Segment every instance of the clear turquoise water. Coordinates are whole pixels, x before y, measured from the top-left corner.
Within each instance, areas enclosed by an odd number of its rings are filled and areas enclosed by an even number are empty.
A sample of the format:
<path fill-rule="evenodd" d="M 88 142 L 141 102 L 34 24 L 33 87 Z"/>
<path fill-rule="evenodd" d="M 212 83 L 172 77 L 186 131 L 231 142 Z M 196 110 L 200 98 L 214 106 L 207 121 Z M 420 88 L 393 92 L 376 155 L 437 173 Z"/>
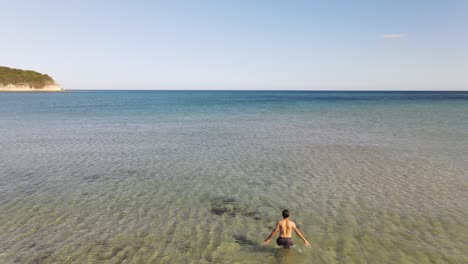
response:
<path fill-rule="evenodd" d="M 90 92 L 77 91 L 61 93 L 0 93 L 0 263 L 367 263 L 468 263 L 468 162 L 468 92 L 433 93 L 369 92 L 294 92 L 125 91 Z M 288 208 L 313 247 L 308 250 L 296 236 L 296 247 L 289 251 L 261 245 L 283 209 Z"/>

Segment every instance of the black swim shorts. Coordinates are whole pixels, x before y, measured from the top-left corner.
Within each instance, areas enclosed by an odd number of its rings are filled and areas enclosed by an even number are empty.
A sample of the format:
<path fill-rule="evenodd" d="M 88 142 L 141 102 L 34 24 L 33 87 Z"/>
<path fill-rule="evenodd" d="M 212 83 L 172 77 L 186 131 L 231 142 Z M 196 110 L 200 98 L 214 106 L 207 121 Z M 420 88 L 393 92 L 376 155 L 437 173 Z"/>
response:
<path fill-rule="evenodd" d="M 279 246 L 283 246 L 285 248 L 289 248 L 289 247 L 294 245 L 293 240 L 292 242 L 292 238 L 290 238 L 278 237 L 277 241 L 277 245 Z"/>

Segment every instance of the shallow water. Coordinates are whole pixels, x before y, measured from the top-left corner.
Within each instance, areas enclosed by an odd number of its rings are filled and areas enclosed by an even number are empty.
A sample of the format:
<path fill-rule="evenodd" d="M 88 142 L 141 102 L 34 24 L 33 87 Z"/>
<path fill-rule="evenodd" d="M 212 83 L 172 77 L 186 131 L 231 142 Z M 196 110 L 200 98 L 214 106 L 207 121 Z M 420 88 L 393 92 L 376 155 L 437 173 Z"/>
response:
<path fill-rule="evenodd" d="M 333 263 L 468 263 L 468 123 L 468 93 L 375 93 L 289 92 L 69 92 L 54 94 L 0 93 L 0 263 Z M 305 248 L 299 238 L 294 236 L 295 248 L 288 251 L 262 245 L 284 208 L 290 209 L 292 216 L 312 245 L 312 249 Z"/>

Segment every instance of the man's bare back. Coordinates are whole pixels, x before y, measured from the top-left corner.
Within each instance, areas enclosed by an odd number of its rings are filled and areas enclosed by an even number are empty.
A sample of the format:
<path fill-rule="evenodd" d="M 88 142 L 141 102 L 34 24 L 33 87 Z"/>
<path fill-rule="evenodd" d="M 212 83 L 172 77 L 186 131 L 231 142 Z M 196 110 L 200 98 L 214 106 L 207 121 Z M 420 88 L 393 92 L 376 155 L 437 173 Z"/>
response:
<path fill-rule="evenodd" d="M 278 221 L 277 225 L 279 226 L 280 232 L 280 237 L 287 238 L 291 238 L 293 229 L 296 229 L 296 226 L 294 222 L 289 220 L 287 217 L 286 219 L 282 219 Z"/>
<path fill-rule="evenodd" d="M 280 234 L 277 240 L 277 245 L 285 247 L 283 248 L 288 248 L 294 244 L 292 241 L 292 231 L 294 230 L 299 237 L 303 240 L 306 246 L 310 247 L 310 246 L 309 242 L 305 239 L 303 235 L 298 229 L 293 221 L 289 220 L 289 211 L 285 210 L 284 210 L 282 214 L 283 214 L 283 219 L 279 220 L 276 225 L 274 229 L 267 239 L 265 240 L 265 244 L 269 243 L 271 238 L 280 230 Z"/>

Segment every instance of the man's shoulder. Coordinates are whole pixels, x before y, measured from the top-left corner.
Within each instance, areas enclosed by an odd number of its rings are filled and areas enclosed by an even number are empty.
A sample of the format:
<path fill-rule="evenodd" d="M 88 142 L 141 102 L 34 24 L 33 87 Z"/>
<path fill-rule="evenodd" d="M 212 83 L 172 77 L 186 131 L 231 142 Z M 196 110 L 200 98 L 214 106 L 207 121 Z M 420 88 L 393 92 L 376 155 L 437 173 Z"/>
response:
<path fill-rule="evenodd" d="M 277 223 L 281 223 L 279 224 L 284 223 L 286 222 L 286 219 L 281 219 L 277 221 L 279 222 Z M 293 225 L 296 225 L 294 221 L 288 219 L 288 222 Z"/>

